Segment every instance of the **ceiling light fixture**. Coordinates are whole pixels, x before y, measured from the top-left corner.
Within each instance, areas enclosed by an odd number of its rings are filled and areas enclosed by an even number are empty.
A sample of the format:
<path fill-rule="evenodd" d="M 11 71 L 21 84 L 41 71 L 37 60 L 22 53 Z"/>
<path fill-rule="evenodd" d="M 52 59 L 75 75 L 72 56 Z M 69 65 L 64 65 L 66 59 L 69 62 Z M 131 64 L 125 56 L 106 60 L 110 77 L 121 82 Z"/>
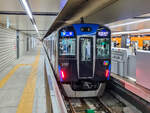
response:
<path fill-rule="evenodd" d="M 31 21 L 31 22 L 33 25 L 35 29 L 38 34 L 38 36 L 40 36 L 39 32 L 34 19 L 32 13 L 32 12 L 27 1 L 28 0 L 20 0 L 20 1 L 28 15 Z"/>
<path fill-rule="evenodd" d="M 135 24 L 143 22 L 150 21 L 150 19 L 141 19 L 143 20 L 139 20 L 131 22 L 124 23 L 110 26 L 108 25 L 106 25 L 110 27 L 108 28 L 114 28 L 128 25 Z"/>
<path fill-rule="evenodd" d="M 30 18 L 31 19 L 33 19 L 32 13 L 26 0 L 21 0 L 26 11 Z"/>
<path fill-rule="evenodd" d="M 36 25 L 34 23 L 34 27 L 37 33 L 39 33 L 39 32 Z"/>

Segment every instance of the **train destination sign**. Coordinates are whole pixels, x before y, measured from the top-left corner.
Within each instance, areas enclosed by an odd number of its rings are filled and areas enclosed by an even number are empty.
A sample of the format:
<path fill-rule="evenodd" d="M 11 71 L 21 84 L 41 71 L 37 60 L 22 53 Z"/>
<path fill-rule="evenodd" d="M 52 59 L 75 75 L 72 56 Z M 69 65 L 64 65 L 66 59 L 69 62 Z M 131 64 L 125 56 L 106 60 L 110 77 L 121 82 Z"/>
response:
<path fill-rule="evenodd" d="M 61 37 L 74 37 L 74 32 L 61 32 Z"/>
<path fill-rule="evenodd" d="M 103 37 L 104 37 L 108 36 L 109 32 L 107 31 L 103 32 L 105 31 L 99 31 L 98 34 L 98 36 Z"/>

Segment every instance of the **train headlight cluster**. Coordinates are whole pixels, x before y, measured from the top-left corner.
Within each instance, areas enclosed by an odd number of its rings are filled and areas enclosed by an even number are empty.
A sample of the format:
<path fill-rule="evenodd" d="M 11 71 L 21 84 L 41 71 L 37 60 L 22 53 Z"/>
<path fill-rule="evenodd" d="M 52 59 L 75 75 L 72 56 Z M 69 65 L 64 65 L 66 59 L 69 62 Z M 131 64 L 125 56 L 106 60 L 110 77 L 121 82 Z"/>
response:
<path fill-rule="evenodd" d="M 61 76 L 63 80 L 65 77 L 64 71 L 61 70 Z"/>

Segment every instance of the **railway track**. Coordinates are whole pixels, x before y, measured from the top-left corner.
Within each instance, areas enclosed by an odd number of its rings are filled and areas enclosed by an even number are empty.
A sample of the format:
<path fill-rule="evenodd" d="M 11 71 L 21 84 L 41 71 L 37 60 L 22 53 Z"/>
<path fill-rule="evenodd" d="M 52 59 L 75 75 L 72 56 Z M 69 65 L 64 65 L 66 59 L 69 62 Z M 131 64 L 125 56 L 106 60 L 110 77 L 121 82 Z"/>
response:
<path fill-rule="evenodd" d="M 78 99 L 69 99 L 69 103 L 70 109 L 69 113 L 113 113 L 108 110 L 110 109 L 108 109 L 96 98 L 80 98 Z"/>
<path fill-rule="evenodd" d="M 121 101 L 116 98 L 112 95 L 110 94 L 112 93 L 106 93 L 103 97 L 99 98 L 71 98 L 67 99 L 67 105 L 68 113 L 130 113 L 128 112 L 132 113 L 130 107 L 125 104 Z M 137 113 L 139 113 L 138 111 Z"/>

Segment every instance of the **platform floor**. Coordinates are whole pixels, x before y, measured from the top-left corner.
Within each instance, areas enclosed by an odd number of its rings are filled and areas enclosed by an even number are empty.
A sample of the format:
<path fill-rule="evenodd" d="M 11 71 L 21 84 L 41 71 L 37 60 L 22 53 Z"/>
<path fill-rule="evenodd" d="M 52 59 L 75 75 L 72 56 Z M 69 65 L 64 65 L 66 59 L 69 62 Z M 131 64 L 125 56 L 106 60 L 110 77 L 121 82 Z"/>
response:
<path fill-rule="evenodd" d="M 142 87 L 144 86 L 139 85 L 135 82 L 127 78 L 123 77 L 120 76 L 113 73 L 111 73 L 111 77 L 116 78 L 114 79 L 118 80 L 123 84 L 124 88 L 128 90 L 138 96 L 145 100 L 145 101 L 150 102 L 150 90 L 146 88 Z"/>
<path fill-rule="evenodd" d="M 46 102 L 44 76 L 44 57 L 41 48 L 35 48 L 37 49 L 33 49 L 26 53 L 26 55 L 19 59 L 14 62 L 4 70 L 1 72 L 0 73 L 0 113 L 46 113 Z"/>

